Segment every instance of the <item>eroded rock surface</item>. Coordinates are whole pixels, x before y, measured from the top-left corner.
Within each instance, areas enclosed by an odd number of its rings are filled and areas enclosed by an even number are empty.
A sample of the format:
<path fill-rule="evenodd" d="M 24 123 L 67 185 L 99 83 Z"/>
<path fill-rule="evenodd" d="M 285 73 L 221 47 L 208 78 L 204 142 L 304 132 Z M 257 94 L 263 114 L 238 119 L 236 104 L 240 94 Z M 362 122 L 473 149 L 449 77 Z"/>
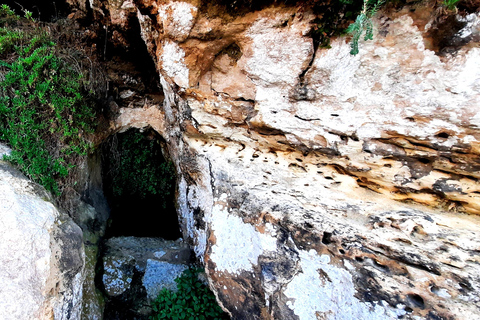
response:
<path fill-rule="evenodd" d="M 85 256 L 81 229 L 66 215 L 59 212 L 52 203 L 49 195 L 43 188 L 29 180 L 9 164 L 0 160 L 0 315 L 0 319 L 80 319 L 82 308 L 82 292 L 84 277 L 83 273 Z M 0 159 L 9 152 L 7 147 L 0 145 Z"/>
<path fill-rule="evenodd" d="M 236 319 L 380 319 L 399 318 L 452 319 L 477 318 L 480 313 L 480 241 L 480 170 L 480 50 L 478 46 L 479 14 L 473 12 L 467 17 L 451 16 L 446 20 L 438 19 L 438 12 L 426 7 L 408 7 L 376 15 L 374 41 L 361 42 L 360 54 L 352 57 L 346 38 L 333 39 L 330 49 L 316 48 L 310 35 L 317 17 L 306 7 L 286 7 L 278 5 L 236 16 L 228 15 L 222 7 L 200 1 L 142 1 L 107 1 L 92 5 L 99 11 L 108 9 L 107 2 L 111 5 L 112 28 L 120 31 L 137 18 L 147 49 L 156 63 L 165 97 L 164 105 L 146 98 L 142 107 L 121 106 L 112 130 L 151 126 L 165 138 L 179 175 L 178 208 L 185 237 L 193 246 L 197 257 L 204 262 L 211 286 L 223 307 Z M 463 22 L 457 33 L 436 32 L 450 19 Z"/>

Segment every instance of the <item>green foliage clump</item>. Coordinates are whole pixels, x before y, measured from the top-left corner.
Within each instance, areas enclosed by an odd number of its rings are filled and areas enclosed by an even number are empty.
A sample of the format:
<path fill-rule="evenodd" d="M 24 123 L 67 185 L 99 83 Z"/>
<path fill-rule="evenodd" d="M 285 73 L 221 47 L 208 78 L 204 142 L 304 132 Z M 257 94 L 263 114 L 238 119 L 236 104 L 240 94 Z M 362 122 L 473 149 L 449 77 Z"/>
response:
<path fill-rule="evenodd" d="M 16 17 L 18 18 L 14 11 L 6 4 L 2 4 L 0 7 L 0 16 L 5 17 Z"/>
<path fill-rule="evenodd" d="M 10 24 L 14 23 L 20 19 L 20 18 L 8 5 L 4 4 L 3 4 L 1 5 L 0 6 L 0 25 Z"/>
<path fill-rule="evenodd" d="M 151 195 L 156 195 L 163 198 L 166 201 L 158 201 L 165 207 L 170 195 L 174 192 L 175 182 L 175 170 L 173 164 L 164 160 L 162 153 L 161 148 L 156 139 L 152 137 L 149 138 L 137 130 L 132 129 L 124 133 L 118 135 L 116 145 L 112 147 L 113 156 L 107 161 L 110 161 L 110 175 L 112 176 L 113 196 L 121 198 L 131 196 L 135 196 L 143 199 Z"/>
<path fill-rule="evenodd" d="M 29 177 L 57 195 L 61 193 L 60 180 L 67 178 L 78 157 L 86 155 L 90 146 L 85 135 L 93 132 L 95 112 L 92 104 L 85 99 L 82 85 L 84 77 L 58 56 L 55 44 L 46 32 L 35 30 L 26 32 L 5 27 L 0 27 L 0 141 L 6 142 L 12 149 L 12 153 L 6 159 L 16 165 Z M 12 14 L 3 5 L 0 11 L 5 15 Z"/>
<path fill-rule="evenodd" d="M 33 13 L 31 11 L 24 9 L 23 12 L 24 12 L 24 16 L 27 20 L 34 21 L 33 17 Z"/>
<path fill-rule="evenodd" d="M 449 10 L 456 10 L 457 7 L 456 7 L 459 2 L 463 0 L 444 0 L 443 3 L 444 6 Z"/>
<path fill-rule="evenodd" d="M 170 319 L 175 320 L 187 319 L 185 320 L 211 320 L 229 319 L 228 315 L 221 309 L 217 303 L 214 295 L 205 284 L 198 279 L 198 274 L 202 270 L 191 268 L 184 271 L 181 276 L 176 279 L 177 287 L 177 291 L 169 290 L 165 288 L 161 291 L 156 299 L 152 304 L 154 314 L 150 320 Z"/>
<path fill-rule="evenodd" d="M 374 14 L 376 14 L 382 5 L 385 4 L 386 0 L 364 0 L 362 12 L 356 17 L 356 21 L 347 28 L 346 32 L 352 34 L 353 37 L 350 44 L 351 48 L 350 54 L 354 55 L 358 54 L 359 50 L 358 43 L 361 36 L 365 31 L 364 41 L 373 40 L 373 24 L 371 19 Z"/>

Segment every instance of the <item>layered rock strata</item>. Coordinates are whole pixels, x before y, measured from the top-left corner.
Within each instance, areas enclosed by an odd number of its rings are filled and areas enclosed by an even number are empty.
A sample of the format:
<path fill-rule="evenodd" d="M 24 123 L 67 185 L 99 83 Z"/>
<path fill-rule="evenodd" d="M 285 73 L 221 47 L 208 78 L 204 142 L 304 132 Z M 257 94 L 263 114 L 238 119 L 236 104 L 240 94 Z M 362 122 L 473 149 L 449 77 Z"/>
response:
<path fill-rule="evenodd" d="M 423 7 L 407 7 L 376 15 L 374 41 L 361 42 L 360 54 L 352 57 L 346 37 L 332 40 L 330 49 L 317 48 L 311 36 L 317 16 L 305 6 L 274 6 L 241 15 L 228 15 L 223 7 L 197 1 L 138 1 L 91 1 L 92 10 L 107 18 L 117 40 L 122 38 L 122 31 L 135 21 L 141 25 L 141 35 L 157 67 L 165 96 L 164 104 L 146 99 L 142 108 L 122 107 L 111 130 L 151 126 L 164 137 L 179 174 L 178 209 L 184 234 L 205 266 L 211 287 L 225 310 L 235 319 L 415 319 L 475 319 L 480 313 L 480 240 L 480 185 L 478 181 L 480 164 L 480 84 L 479 13 L 443 18 L 442 13 Z"/>

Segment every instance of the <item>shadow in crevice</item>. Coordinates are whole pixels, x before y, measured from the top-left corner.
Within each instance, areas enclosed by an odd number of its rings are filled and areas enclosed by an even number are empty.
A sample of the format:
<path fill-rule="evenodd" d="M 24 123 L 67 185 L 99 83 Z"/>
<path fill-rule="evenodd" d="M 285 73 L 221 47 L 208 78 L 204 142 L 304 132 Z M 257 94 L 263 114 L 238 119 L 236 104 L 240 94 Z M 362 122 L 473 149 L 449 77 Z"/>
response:
<path fill-rule="evenodd" d="M 131 129 L 126 132 L 113 135 L 103 144 L 102 149 L 103 158 L 102 165 L 104 189 L 111 211 L 110 217 L 105 236 L 107 238 L 119 236 L 152 237 L 159 237 L 168 240 L 177 240 L 181 235 L 175 205 L 175 190 L 176 178 L 173 164 L 167 160 L 168 156 L 164 150 L 162 138 L 152 130 L 148 130 L 143 133 L 135 129 Z"/>
<path fill-rule="evenodd" d="M 32 18 L 45 22 L 49 22 L 54 21 L 67 15 L 69 11 L 69 6 L 66 1 L 49 1 L 27 0 L 2 0 L 0 4 L 5 4 L 9 6 L 17 15 L 24 16 L 26 10 L 32 13 Z"/>

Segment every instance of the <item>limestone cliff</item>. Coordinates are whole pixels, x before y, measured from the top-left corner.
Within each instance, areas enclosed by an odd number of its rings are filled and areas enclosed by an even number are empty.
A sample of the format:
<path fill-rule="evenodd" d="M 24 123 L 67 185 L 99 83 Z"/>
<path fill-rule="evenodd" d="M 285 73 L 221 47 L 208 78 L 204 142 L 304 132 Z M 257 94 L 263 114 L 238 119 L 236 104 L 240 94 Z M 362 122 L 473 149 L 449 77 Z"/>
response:
<path fill-rule="evenodd" d="M 480 185 L 478 181 L 480 174 L 480 14 L 471 8 L 462 15 L 443 13 L 431 4 L 393 7 L 375 16 L 375 40 L 361 43 L 360 54 L 351 56 L 347 37 L 333 38 L 329 49 L 318 47 L 311 36 L 319 14 L 300 2 L 287 6 L 272 1 L 273 5 L 234 14 L 222 2 L 129 0 L 90 1 L 78 5 L 77 17 L 82 15 L 82 8 L 106 24 L 113 40 L 128 47 L 125 31 L 136 24 L 157 69 L 165 97 L 164 103 L 144 98 L 141 107 L 119 103 L 118 116 L 112 123 L 111 131 L 150 126 L 163 135 L 178 172 L 178 211 L 184 234 L 205 266 L 212 287 L 224 309 L 235 319 L 454 319 L 474 319 L 480 315 Z"/>

